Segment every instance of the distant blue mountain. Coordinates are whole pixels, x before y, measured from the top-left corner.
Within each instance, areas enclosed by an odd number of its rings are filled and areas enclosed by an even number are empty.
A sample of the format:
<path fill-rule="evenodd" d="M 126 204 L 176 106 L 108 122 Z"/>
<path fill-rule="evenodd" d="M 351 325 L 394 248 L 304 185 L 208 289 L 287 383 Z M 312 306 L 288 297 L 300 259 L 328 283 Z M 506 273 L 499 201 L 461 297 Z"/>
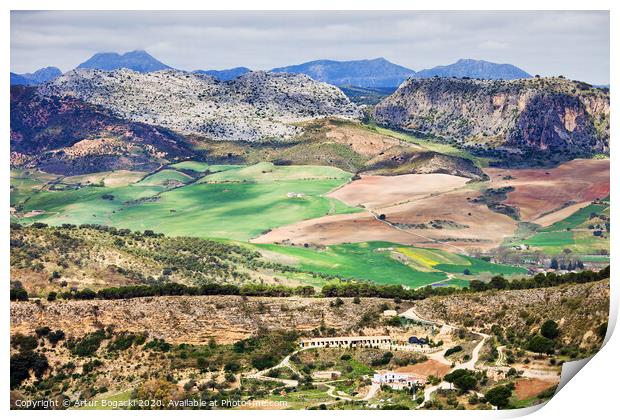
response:
<path fill-rule="evenodd" d="M 299 73 L 307 75 L 315 80 L 324 82 L 339 86 L 354 86 L 378 88 L 381 87 L 398 87 L 404 80 L 416 74 L 413 70 L 394 64 L 383 58 L 376 59 L 348 61 L 319 60 L 291 66 L 271 69 L 271 72 Z"/>
<path fill-rule="evenodd" d="M 236 67 L 231 69 L 219 70 L 197 70 L 192 73 L 199 74 L 203 74 L 212 76 L 222 81 L 226 81 L 234 79 L 238 77 L 252 71 L 246 67 Z"/>
<path fill-rule="evenodd" d="M 172 68 L 164 64 L 153 57 L 145 51 L 141 50 L 135 50 L 124 54 L 112 53 L 96 53 L 88 60 L 80 64 L 77 68 L 85 68 L 105 70 L 112 70 L 124 68 L 143 73 L 168 69 Z"/>
<path fill-rule="evenodd" d="M 448 77 L 465 77 L 485 79 L 501 79 L 508 80 L 512 79 L 529 78 L 533 76 L 515 66 L 510 64 L 499 64 L 481 60 L 465 59 L 460 59 L 455 63 L 443 66 L 437 66 L 430 69 L 422 70 L 416 73 L 415 78 Z"/>
<path fill-rule="evenodd" d="M 46 67 L 36 71 L 33 73 L 18 74 L 10 72 L 10 85 L 22 85 L 31 86 L 40 84 L 54 79 L 62 74 L 62 73 L 58 68 L 54 67 Z"/>

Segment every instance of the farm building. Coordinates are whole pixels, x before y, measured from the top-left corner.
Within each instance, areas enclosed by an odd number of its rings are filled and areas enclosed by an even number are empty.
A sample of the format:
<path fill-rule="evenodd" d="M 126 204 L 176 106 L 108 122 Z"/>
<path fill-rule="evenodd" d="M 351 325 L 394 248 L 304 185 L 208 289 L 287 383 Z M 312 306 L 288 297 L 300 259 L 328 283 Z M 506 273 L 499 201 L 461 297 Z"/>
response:
<path fill-rule="evenodd" d="M 387 385 L 393 389 L 399 389 L 416 387 L 421 385 L 425 383 L 425 378 L 415 375 L 408 373 L 389 372 L 380 373 L 374 374 L 373 378 L 373 382 L 383 385 Z"/>
<path fill-rule="evenodd" d="M 301 340 L 300 345 L 301 348 L 317 347 L 382 347 L 391 345 L 392 341 L 390 336 L 352 336 L 346 337 L 319 337 Z"/>

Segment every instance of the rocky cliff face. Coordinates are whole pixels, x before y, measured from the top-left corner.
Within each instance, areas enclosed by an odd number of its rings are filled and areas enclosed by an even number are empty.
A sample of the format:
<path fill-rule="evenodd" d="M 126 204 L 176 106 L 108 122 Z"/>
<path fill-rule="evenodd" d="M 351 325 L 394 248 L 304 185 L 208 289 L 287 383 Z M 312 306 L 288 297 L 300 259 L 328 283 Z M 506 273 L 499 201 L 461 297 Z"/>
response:
<path fill-rule="evenodd" d="M 40 96 L 34 88 L 16 86 L 11 88 L 11 122 L 10 127 L 11 163 L 21 166 L 36 167 L 49 172 L 69 175 L 117 169 L 128 169 L 151 170 L 170 160 L 189 158 L 193 153 L 183 138 L 169 130 L 140 123 L 130 122 L 116 117 L 109 111 L 72 97 Z"/>
<path fill-rule="evenodd" d="M 338 116 L 348 118 L 357 118 L 361 116 L 360 112 L 339 89 L 324 83 L 316 82 L 304 75 L 276 74 L 261 72 L 251 72 L 231 81 L 221 82 L 212 77 L 173 70 L 169 70 L 147 73 L 139 73 L 129 70 L 104 71 L 78 68 L 39 88 L 39 93 L 44 96 L 71 96 L 110 109 L 116 116 L 138 122 L 163 126 L 182 134 L 191 134 L 217 140 L 234 140 L 249 141 L 280 140 L 290 138 L 298 134 L 300 130 L 295 123 L 325 116 Z"/>
<path fill-rule="evenodd" d="M 449 139 L 467 147 L 482 151 L 516 153 L 526 157 L 535 154 L 563 154 L 566 158 L 609 152 L 609 92 L 581 83 L 558 78 L 540 78 L 506 81 L 431 78 L 426 80 L 409 79 L 394 93 L 376 106 L 374 116 L 378 123 L 401 129 L 424 132 Z"/>
<path fill-rule="evenodd" d="M 150 336 L 174 343 L 207 344 L 210 338 L 215 338 L 219 344 L 229 344 L 257 333 L 261 328 L 272 329 L 293 329 L 299 331 L 310 331 L 323 325 L 329 328 L 335 328 L 340 334 L 359 333 L 361 317 L 370 312 L 378 313 L 377 308 L 382 304 L 393 304 L 392 300 L 377 298 L 362 298 L 363 305 L 352 304 L 352 298 L 344 298 L 345 305 L 341 308 L 330 305 L 331 299 L 303 298 L 273 298 L 230 296 L 169 296 L 140 298 L 125 300 L 63 301 L 34 303 L 30 302 L 11 302 L 11 332 L 29 334 L 37 327 L 48 326 L 53 329 L 61 329 L 69 336 L 80 337 L 103 326 L 114 325 L 127 331 L 136 332 L 148 331 Z M 402 301 L 401 309 L 407 309 L 412 304 Z"/>

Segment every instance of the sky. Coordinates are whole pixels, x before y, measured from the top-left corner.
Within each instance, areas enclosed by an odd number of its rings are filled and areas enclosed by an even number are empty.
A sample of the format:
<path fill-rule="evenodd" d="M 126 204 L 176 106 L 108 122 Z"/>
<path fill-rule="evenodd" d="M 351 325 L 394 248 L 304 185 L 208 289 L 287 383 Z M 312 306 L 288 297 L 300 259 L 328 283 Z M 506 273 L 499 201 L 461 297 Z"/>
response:
<path fill-rule="evenodd" d="M 610 21 L 607 11 L 347 11 L 274 12 L 204 11 L 54 11 L 26 12 L 12 11 L 11 16 L 11 71 L 19 73 L 31 72 L 44 66 L 55 66 L 66 72 L 98 52 L 122 52 L 143 49 L 169 66 L 183 70 L 220 69 L 242 66 L 257 70 L 296 64 L 318 59 L 351 60 L 382 57 L 416 71 L 469 58 L 513 64 L 532 74 L 547 76 L 559 75 L 596 84 L 609 84 Z"/>

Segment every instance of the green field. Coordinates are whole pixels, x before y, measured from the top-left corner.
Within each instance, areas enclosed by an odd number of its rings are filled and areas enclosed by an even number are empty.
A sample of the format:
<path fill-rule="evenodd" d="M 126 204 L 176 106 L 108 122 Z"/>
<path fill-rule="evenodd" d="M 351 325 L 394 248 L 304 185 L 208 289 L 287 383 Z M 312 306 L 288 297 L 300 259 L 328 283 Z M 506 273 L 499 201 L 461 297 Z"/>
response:
<path fill-rule="evenodd" d="M 526 244 L 535 247 L 558 247 L 565 246 L 574 245 L 575 241 L 574 242 L 573 232 L 569 231 L 554 231 L 552 232 L 541 232 L 536 234 L 524 242 Z"/>
<path fill-rule="evenodd" d="M 185 184 L 193 180 L 193 178 L 186 174 L 182 172 L 170 169 L 164 169 L 143 179 L 134 185 L 145 186 L 164 186 L 168 184 L 172 181 L 176 181 Z"/>
<path fill-rule="evenodd" d="M 469 270 L 472 275 L 487 273 L 506 275 L 527 274 L 527 270 L 523 268 L 509 265 L 500 264 L 496 264 L 479 259 L 467 256 L 462 256 L 467 260 L 468 264 L 438 264 L 434 266 L 435 269 L 444 271 L 450 273 L 462 273 L 466 270 Z"/>
<path fill-rule="evenodd" d="M 167 179 L 190 179 L 186 175 L 174 170 L 165 169 L 137 183 L 125 186 L 112 187 L 89 185 L 69 188 L 59 191 L 50 189 L 39 175 L 31 181 L 22 178 L 24 174 L 15 174 L 15 183 L 11 193 L 12 204 L 19 206 L 20 222 L 29 223 L 36 221 L 57 225 L 64 223 L 79 224 L 87 223 L 108 225 L 135 230 L 149 229 L 174 236 L 179 235 L 246 240 L 259 235 L 271 229 L 303 220 L 331 214 L 352 213 L 360 210 L 323 195 L 349 181 L 351 174 L 329 167 L 288 166 L 281 168 L 269 164 L 238 168 L 229 168 L 233 175 L 218 182 L 200 184 L 196 183 L 168 190 L 163 185 Z M 237 182 L 253 174 L 255 178 L 247 182 Z M 277 181 L 280 174 L 288 180 Z M 44 214 L 31 215 L 33 210 Z"/>
<path fill-rule="evenodd" d="M 182 170 L 187 170 L 197 172 L 204 172 L 208 171 L 212 173 L 219 172 L 231 169 L 241 168 L 244 166 L 242 165 L 211 164 L 203 162 L 195 161 L 185 161 L 168 166 L 171 168 Z"/>
<path fill-rule="evenodd" d="M 368 242 L 351 244 L 333 245 L 320 249 L 297 247 L 290 247 L 268 244 L 252 245 L 263 251 L 268 251 L 266 257 L 275 261 L 280 261 L 297 267 L 305 271 L 315 272 L 342 278 L 348 278 L 372 281 L 381 284 L 401 284 L 408 287 L 415 288 L 449 279 L 446 273 L 462 273 L 466 267 L 474 274 L 485 272 L 496 274 L 525 274 L 526 270 L 516 267 L 489 263 L 479 259 L 453 254 L 443 251 L 414 248 L 386 242 Z M 402 253 L 404 251 L 411 255 L 418 253 L 424 254 L 435 253 L 444 261 L 449 260 L 466 264 L 435 264 L 432 271 L 428 270 L 420 270 L 419 266 L 403 263 L 393 255 L 395 249 Z M 461 288 L 469 284 L 467 280 L 455 281 L 450 284 Z"/>
<path fill-rule="evenodd" d="M 465 279 L 458 278 L 454 278 L 437 284 L 434 284 L 433 287 L 455 287 L 460 288 L 469 287 L 470 281 Z"/>
<path fill-rule="evenodd" d="M 579 227 L 584 224 L 589 220 L 592 213 L 601 213 L 606 210 L 609 206 L 598 204 L 591 204 L 577 211 L 568 217 L 547 227 L 539 229 L 539 232 L 547 232 L 560 231 L 568 229 L 574 229 Z"/>
<path fill-rule="evenodd" d="M 263 162 L 254 165 L 235 168 L 224 171 L 211 174 L 200 179 L 198 183 L 254 183 L 277 182 L 305 180 L 324 180 L 329 179 L 336 180 L 347 181 L 351 178 L 351 174 L 335 167 L 319 166 L 277 166 L 271 163 Z"/>
<path fill-rule="evenodd" d="M 523 241 L 524 244 L 537 248 L 550 255 L 559 254 L 563 252 L 567 249 L 574 253 L 582 255 L 600 254 L 603 251 L 609 251 L 610 247 L 609 232 L 605 231 L 602 237 L 593 236 L 594 229 L 589 225 L 598 225 L 603 227 L 606 222 L 598 217 L 590 218 L 594 214 L 609 217 L 609 206 L 605 204 L 591 204 L 571 214 L 571 215 L 564 219 L 544 228 L 538 228 L 535 233 Z"/>

